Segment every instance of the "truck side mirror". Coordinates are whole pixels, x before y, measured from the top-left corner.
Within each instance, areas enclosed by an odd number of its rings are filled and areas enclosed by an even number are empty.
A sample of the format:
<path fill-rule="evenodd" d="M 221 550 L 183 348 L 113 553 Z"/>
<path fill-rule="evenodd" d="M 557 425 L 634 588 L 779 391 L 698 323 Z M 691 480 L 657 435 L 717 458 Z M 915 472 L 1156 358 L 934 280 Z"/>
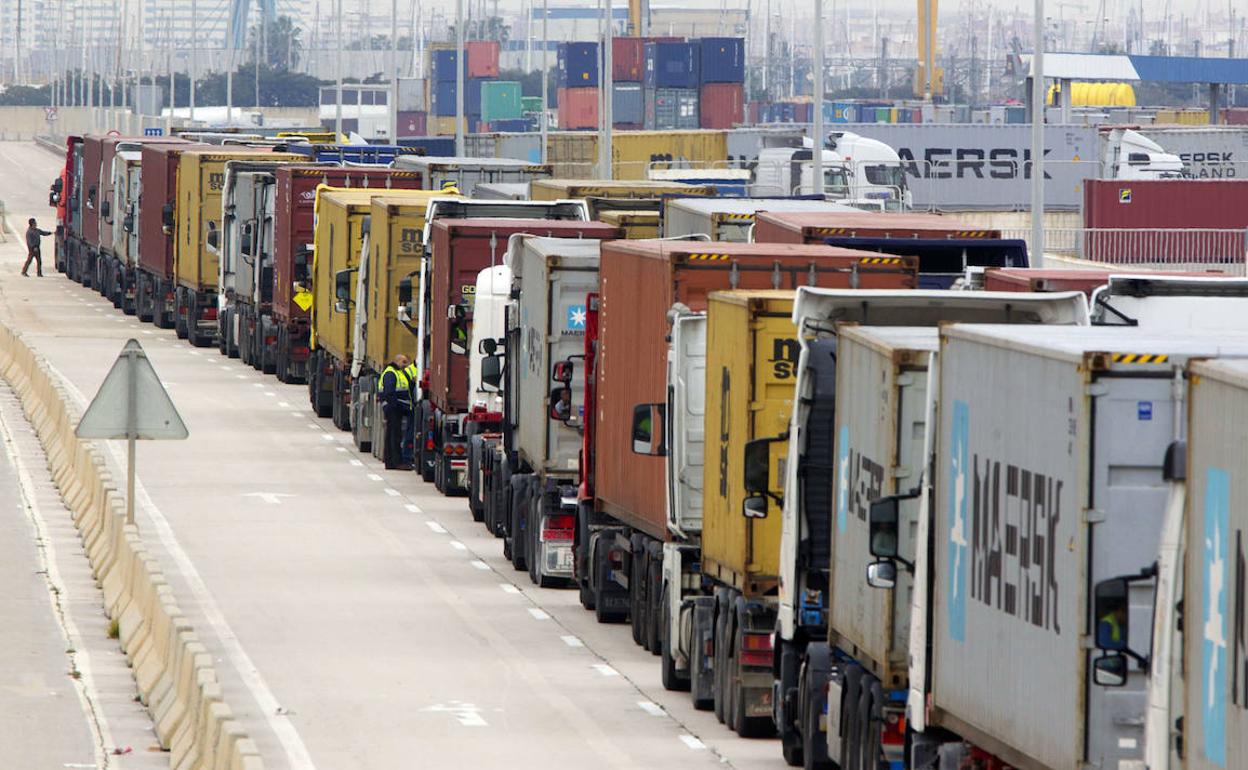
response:
<path fill-rule="evenodd" d="M 400 305 L 408 305 L 412 302 L 413 296 L 413 281 L 410 274 L 399 281 L 398 288 L 398 301 Z"/>
<path fill-rule="evenodd" d="M 206 237 L 208 247 L 214 250 L 218 250 L 220 247 L 220 233 L 216 226 L 215 222 L 210 220 L 207 224 L 208 231 Z"/>
<path fill-rule="evenodd" d="M 132 233 L 134 230 L 134 214 L 127 214 L 123 219 L 123 230 L 127 233 Z"/>
<path fill-rule="evenodd" d="M 491 354 L 487 354 L 482 360 L 481 365 L 481 377 L 483 384 L 488 385 L 496 389 L 500 388 L 502 380 L 503 368 L 503 360 L 501 356 Z"/>
<path fill-rule="evenodd" d="M 898 555 L 897 541 L 899 517 L 899 497 L 891 496 L 872 501 L 869 508 L 869 549 L 872 556 L 883 559 L 895 559 Z"/>
<path fill-rule="evenodd" d="M 868 585 L 874 588 L 891 589 L 895 587 L 897 576 L 896 562 L 889 560 L 878 560 L 869 564 L 867 568 L 867 579 Z"/>
<path fill-rule="evenodd" d="M 770 448 L 774 438 L 753 439 L 744 446 L 744 486 L 747 493 L 764 495 L 770 488 Z"/>
<path fill-rule="evenodd" d="M 766 496 L 760 495 L 754 495 L 744 498 L 742 506 L 742 511 L 744 518 L 765 519 L 768 515 L 768 500 Z"/>
<path fill-rule="evenodd" d="M 1122 576 L 1097 582 L 1094 591 L 1094 618 L 1096 625 L 1096 645 L 1099 649 L 1120 653 L 1129 649 L 1129 581 Z"/>
<path fill-rule="evenodd" d="M 335 312 L 346 313 L 350 302 L 350 286 L 352 269 L 345 269 L 335 272 Z"/>
<path fill-rule="evenodd" d="M 498 349 L 498 342 L 493 338 L 488 338 L 488 337 L 479 341 L 478 348 L 478 352 L 487 357 L 494 357 Z"/>
<path fill-rule="evenodd" d="M 102 218 L 106 221 L 111 222 L 111 201 L 105 199 L 101 204 L 101 208 L 100 213 Z"/>
<path fill-rule="evenodd" d="M 1093 680 L 1095 684 L 1107 687 L 1120 687 L 1126 684 L 1128 676 L 1127 656 L 1120 652 L 1100 656 L 1093 661 Z"/>
<path fill-rule="evenodd" d="M 572 418 L 571 388 L 564 386 L 552 389 L 550 395 L 549 419 L 562 422 L 567 424 Z"/>
<path fill-rule="evenodd" d="M 574 365 L 572 361 L 568 360 L 564 360 L 555 363 L 552 368 L 552 380 L 567 385 L 572 382 L 574 370 Z"/>
<path fill-rule="evenodd" d="M 665 408 L 664 404 L 641 404 L 634 407 L 631 432 L 633 452 L 641 455 L 658 457 L 666 455 L 666 448 L 662 433 L 664 424 Z"/>
<path fill-rule="evenodd" d="M 174 216 L 174 207 L 172 203 L 168 203 L 163 206 L 161 212 L 162 231 L 167 235 L 172 234 L 175 223 Z"/>

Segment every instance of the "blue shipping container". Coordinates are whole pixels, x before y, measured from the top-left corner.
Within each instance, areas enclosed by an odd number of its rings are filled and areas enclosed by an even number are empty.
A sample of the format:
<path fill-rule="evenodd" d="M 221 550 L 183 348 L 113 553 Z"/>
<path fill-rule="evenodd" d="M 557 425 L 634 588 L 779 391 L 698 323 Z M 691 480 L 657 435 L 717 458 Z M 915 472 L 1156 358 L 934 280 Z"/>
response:
<path fill-rule="evenodd" d="M 406 137 L 398 139 L 398 144 L 403 147 L 412 149 L 419 154 L 432 157 L 453 157 L 455 152 L 455 137 L 431 136 L 432 137 Z"/>
<path fill-rule="evenodd" d="M 453 116 L 457 113 L 456 94 L 456 82 L 452 80 L 448 82 L 436 82 L 431 85 L 432 91 L 432 111 L 435 116 Z M 473 79 L 466 80 L 464 108 L 465 114 L 469 116 L 479 116 L 481 112 L 481 85 L 490 79 Z"/>
<path fill-rule="evenodd" d="M 294 144 L 288 147 L 288 151 L 306 155 L 314 162 L 326 162 L 388 165 L 399 155 L 414 153 L 410 148 L 394 145 Z"/>
<path fill-rule="evenodd" d="M 701 83 L 743 83 L 745 78 L 744 63 L 744 39 L 732 37 L 702 38 L 697 44 L 700 50 Z"/>
<path fill-rule="evenodd" d="M 455 82 L 457 75 L 456 71 L 458 58 L 456 49 L 437 49 L 432 52 L 433 81 L 438 82 Z"/>
<path fill-rule="evenodd" d="M 692 43 L 659 42 L 646 44 L 645 84 L 648 89 L 664 88 L 695 89 L 699 86 L 698 46 Z"/>
<path fill-rule="evenodd" d="M 571 42 L 560 44 L 557 51 L 558 73 L 558 86 L 567 88 L 598 87 L 599 78 L 598 45 L 592 42 Z"/>
<path fill-rule="evenodd" d="M 516 119 L 498 120 L 491 123 L 490 125 L 492 132 L 511 133 L 518 133 L 527 132 L 535 130 L 531 119 Z"/>

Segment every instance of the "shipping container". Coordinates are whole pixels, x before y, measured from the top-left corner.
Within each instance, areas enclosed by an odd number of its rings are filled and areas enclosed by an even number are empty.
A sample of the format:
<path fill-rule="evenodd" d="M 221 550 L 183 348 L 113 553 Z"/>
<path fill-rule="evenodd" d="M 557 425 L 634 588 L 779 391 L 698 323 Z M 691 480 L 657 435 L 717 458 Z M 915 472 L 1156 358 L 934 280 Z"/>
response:
<path fill-rule="evenodd" d="M 757 212 L 856 212 L 843 204 L 816 199 L 764 198 L 673 198 L 664 203 L 662 221 L 663 237 L 681 237 L 698 234 L 708 235 L 712 241 L 750 242 Z"/>
<path fill-rule="evenodd" d="M 702 85 L 699 108 L 700 126 L 705 129 L 729 129 L 744 123 L 744 87 L 739 83 L 714 83 Z"/>
<path fill-rule="evenodd" d="M 754 236 L 755 242 L 800 243 L 823 243 L 827 237 L 890 238 L 945 238 L 956 239 L 1001 238 L 1000 230 L 979 229 L 971 228 L 952 218 L 928 214 L 881 213 L 856 211 L 814 212 L 777 212 L 761 213 L 757 218 Z"/>
<path fill-rule="evenodd" d="M 427 113 L 423 111 L 400 111 L 398 114 L 398 137 L 407 137 L 424 136 L 427 132 L 428 128 L 427 119 Z"/>
<path fill-rule="evenodd" d="M 695 89 L 660 88 L 654 89 L 648 88 L 645 95 L 645 128 L 650 131 L 695 129 L 700 127 L 699 108 L 699 92 Z"/>
<path fill-rule="evenodd" d="M 1162 478 L 1163 462 L 1183 413 L 1181 370 L 1187 359 L 1248 354 L 1248 335 L 1234 331 L 1151 331 L 1137 328 L 956 325 L 941 330 L 938 445 L 934 480 L 948 489 L 935 495 L 931 593 L 929 728 L 943 727 L 1018 768 L 1114 767 L 1142 759 L 1148 671 L 1132 664 L 1118 688 L 1093 683 L 1091 659 L 1103 617 L 1092 617 L 1091 585 L 1119 575 L 1142 575 L 1156 562 L 1169 489 Z M 1119 600 L 1140 650 L 1148 650 L 1153 606 L 1153 580 L 1133 582 Z"/>
<path fill-rule="evenodd" d="M 454 83 L 457 79 L 458 51 L 454 48 L 438 49 L 431 50 L 433 81 L 441 83 L 446 82 Z"/>
<path fill-rule="evenodd" d="M 643 126 L 645 121 L 644 90 L 640 84 L 624 82 L 615 82 L 613 86 L 612 117 L 613 123 L 616 128 L 626 125 Z"/>
<path fill-rule="evenodd" d="M 601 221 L 620 229 L 625 239 L 633 240 L 655 238 L 659 237 L 659 213 L 655 211 L 617 210 L 599 211 L 597 218 Z"/>
<path fill-rule="evenodd" d="M 1001 268 L 993 267 L 983 270 L 983 288 L 987 291 L 1052 292 L 1079 291 L 1090 296 L 1094 290 L 1106 284 L 1110 275 L 1110 271 L 1090 269 L 1030 268 Z"/>
<path fill-rule="evenodd" d="M 430 81 L 425 78 L 400 77 L 398 83 L 398 99 L 397 106 L 401 114 L 405 112 L 427 112 L 429 105 L 429 93 Z"/>
<path fill-rule="evenodd" d="M 601 272 L 600 349 L 596 372 L 596 433 L 593 437 L 594 490 L 598 509 L 659 541 L 666 538 L 664 464 L 661 458 L 633 454 L 631 438 L 632 405 L 666 402 L 667 312 L 676 301 L 696 312 L 705 309 L 708 291 L 731 288 L 754 289 L 772 288 L 793 289 L 810 283 L 827 286 L 874 288 L 914 288 L 917 264 L 910 258 L 893 258 L 880 262 L 851 250 L 781 244 L 697 243 L 673 241 L 617 241 L 604 244 Z"/>
<path fill-rule="evenodd" d="M 479 40 L 466 42 L 465 47 L 467 55 L 467 66 L 466 77 L 473 78 L 497 78 L 499 74 L 500 43 L 496 41 L 489 41 Z"/>
<path fill-rule="evenodd" d="M 644 82 L 647 89 L 697 89 L 699 85 L 699 67 L 698 48 L 695 43 L 679 42 L 646 43 L 645 50 L 645 77 Z"/>
<path fill-rule="evenodd" d="M 434 84 L 432 96 L 432 112 L 439 117 L 454 117 L 457 113 L 457 85 L 455 80 L 444 82 L 440 81 Z M 463 110 L 466 117 L 474 121 L 482 115 L 482 89 L 485 84 L 493 81 L 477 78 L 470 78 L 465 81 L 465 92 Z"/>
<path fill-rule="evenodd" d="M 745 79 L 745 39 L 737 37 L 709 37 L 698 40 L 700 81 L 703 85 L 712 83 L 743 84 Z"/>
<path fill-rule="evenodd" d="M 140 217 L 139 268 L 137 301 L 139 320 L 151 320 L 159 328 L 172 328 L 174 321 L 174 239 L 178 222 L 177 211 L 178 199 L 177 178 L 181 154 L 188 149 L 209 147 L 202 144 L 188 143 L 169 145 L 147 145 L 141 151 L 141 163 L 145 173 L 142 177 L 142 194 L 139 199 Z"/>
<path fill-rule="evenodd" d="M 430 290 L 436 307 L 465 307 L 464 323 L 471 324 L 472 292 L 478 272 L 490 266 L 503 264 L 510 236 L 519 232 L 549 237 L 607 239 L 620 237 L 617 229 L 599 222 L 519 219 L 439 219 L 432 224 L 432 244 L 433 271 Z M 436 408 L 445 413 L 465 412 L 468 407 L 467 377 L 468 371 L 467 356 L 450 353 L 451 323 L 445 312 L 433 312 L 431 316 L 429 363 L 429 398 Z"/>
<path fill-rule="evenodd" d="M 524 114 L 539 114 L 543 111 L 541 97 L 536 97 L 522 96 L 521 100 L 522 104 L 522 110 Z"/>
<path fill-rule="evenodd" d="M 102 165 L 105 143 L 111 137 L 95 134 L 83 136 L 82 169 L 81 184 L 82 238 L 93 258 L 93 252 L 99 248 L 99 215 L 102 178 Z"/>
<path fill-rule="evenodd" d="M 505 183 L 481 183 L 476 185 L 473 192 L 473 198 L 480 200 L 509 200 L 522 201 L 530 199 L 528 183 Z"/>
<path fill-rule="evenodd" d="M 456 92 L 456 81 L 452 79 L 448 81 L 436 81 L 431 86 L 431 113 L 440 117 L 455 116 L 457 111 Z"/>
<path fill-rule="evenodd" d="M 515 120 L 521 118 L 522 113 L 521 94 L 521 83 L 514 81 L 487 81 L 481 85 L 481 116 L 483 121 L 490 122 L 506 120 Z"/>
<path fill-rule="evenodd" d="M 629 181 L 558 179 L 542 179 L 531 182 L 531 196 L 533 200 L 584 199 L 596 198 L 615 199 L 658 199 L 668 195 L 683 195 L 706 196 L 714 193 L 711 189 L 680 183 L 641 180 Z"/>
<path fill-rule="evenodd" d="M 456 131 L 456 119 L 453 113 L 451 116 L 430 115 L 427 122 L 427 126 L 434 136 L 432 138 L 455 135 Z M 450 156 L 454 154 L 454 146 L 452 141 L 451 149 L 445 153 L 437 153 L 438 156 Z M 464 133 L 468 133 L 468 126 L 469 116 L 465 116 L 463 121 Z"/>
<path fill-rule="evenodd" d="M 529 182 L 535 179 L 551 177 L 550 166 L 515 160 L 490 158 L 427 157 L 407 155 L 398 157 L 393 166 L 398 169 L 422 172 L 425 189 L 439 190 L 453 187 L 464 195 L 471 195 L 476 184 L 484 182 Z"/>
<path fill-rule="evenodd" d="M 1180 582 L 1179 595 L 1187 609 L 1184 634 L 1171 661 L 1158 664 L 1173 669 L 1176 660 L 1185 662 L 1181 679 L 1183 694 L 1171 697 L 1172 711 L 1165 716 L 1167 726 L 1174 724 L 1176 713 L 1182 714 L 1182 728 L 1177 737 L 1184 747 L 1184 767 L 1194 770 L 1220 770 L 1241 765 L 1248 752 L 1248 711 L 1244 707 L 1245 691 L 1243 681 L 1245 631 L 1243 609 L 1248 601 L 1248 587 L 1245 583 L 1248 519 L 1248 443 L 1244 439 L 1244 426 L 1248 424 L 1248 361 L 1220 360 L 1193 363 L 1190 368 L 1190 397 L 1186 475 L 1187 484 L 1185 577 Z M 1129 639 L 1147 640 L 1147 627 L 1130 629 Z"/>
<path fill-rule="evenodd" d="M 558 92 L 558 127 L 565 130 L 596 129 L 599 125 L 599 91 L 597 87 L 581 87 L 571 88 L 559 87 Z"/>
<path fill-rule="evenodd" d="M 426 136 L 401 137 L 397 142 L 398 145 L 414 149 L 418 155 L 433 157 L 449 157 L 454 155 L 455 149 L 454 137 L 424 135 Z M 433 128 L 434 117 L 428 116 L 429 128 Z M 448 121 L 453 133 L 454 125 L 454 119 L 449 117 Z"/>
<path fill-rule="evenodd" d="M 597 88 L 599 84 L 599 60 L 597 43 L 587 42 L 571 42 L 560 44 L 557 50 L 558 88 Z"/>
<path fill-rule="evenodd" d="M 618 180 L 646 180 L 652 168 L 702 168 L 722 163 L 727 156 L 726 132 L 690 130 L 686 131 L 650 131 L 619 133 L 613 136 L 614 169 L 613 177 Z M 549 160 L 560 178 L 582 178 L 592 175 L 597 165 L 597 133 L 560 132 L 549 135 Z"/>
<path fill-rule="evenodd" d="M 1030 179 L 1030 127 L 1026 125 L 930 124 L 889 124 L 861 123 L 837 127 L 882 142 L 897 150 L 905 170 L 914 208 L 1008 210 L 1029 210 L 1031 202 Z M 1046 165 L 1045 210 L 1078 210 L 1083 198 L 1083 179 L 1100 176 L 1098 156 L 1100 141 L 1095 127 L 1048 125 L 1045 129 Z"/>
<path fill-rule="evenodd" d="M 644 80 L 645 66 L 645 39 L 636 37 L 613 37 L 612 64 L 613 81 L 617 83 L 640 83 Z"/>

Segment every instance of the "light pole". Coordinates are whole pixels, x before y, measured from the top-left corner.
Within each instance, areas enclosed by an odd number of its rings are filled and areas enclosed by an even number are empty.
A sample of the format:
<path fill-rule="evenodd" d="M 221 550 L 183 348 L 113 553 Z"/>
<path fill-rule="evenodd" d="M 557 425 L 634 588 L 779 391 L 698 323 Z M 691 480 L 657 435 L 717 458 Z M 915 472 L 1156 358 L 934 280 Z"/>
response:
<path fill-rule="evenodd" d="M 465 151 L 464 121 L 466 52 L 465 47 L 464 12 L 464 0 L 456 0 L 456 114 L 455 153 L 457 157 L 464 157 Z"/>
<path fill-rule="evenodd" d="M 825 57 L 824 46 L 824 31 L 823 0 L 815 0 L 814 48 L 813 119 L 812 178 L 814 192 L 819 195 L 823 195 L 825 191 L 822 154 L 824 145 L 823 126 L 824 66 Z"/>
<path fill-rule="evenodd" d="M 613 0 L 604 0 L 606 16 L 603 40 L 602 72 L 600 76 L 603 109 L 600 118 L 601 131 L 599 141 L 600 178 L 607 180 L 613 179 L 613 11 Z"/>
<path fill-rule="evenodd" d="M 397 144 L 398 136 L 399 82 L 398 25 L 398 0 L 391 0 L 391 55 L 390 68 L 392 75 L 392 83 L 390 103 L 390 140 L 391 144 Z"/>
<path fill-rule="evenodd" d="M 1044 262 L 1044 143 L 1045 99 L 1044 58 L 1044 0 L 1035 0 L 1033 27 L 1032 93 L 1031 160 L 1031 223 L 1032 237 L 1030 263 L 1033 267 L 1042 267 Z M 1064 93 L 1062 99 L 1069 97 Z"/>
<path fill-rule="evenodd" d="M 548 21 L 549 17 L 549 7 L 548 0 L 543 0 L 542 39 L 541 95 L 540 126 L 540 158 L 542 164 L 546 164 L 548 160 L 548 128 L 549 52 Z"/>

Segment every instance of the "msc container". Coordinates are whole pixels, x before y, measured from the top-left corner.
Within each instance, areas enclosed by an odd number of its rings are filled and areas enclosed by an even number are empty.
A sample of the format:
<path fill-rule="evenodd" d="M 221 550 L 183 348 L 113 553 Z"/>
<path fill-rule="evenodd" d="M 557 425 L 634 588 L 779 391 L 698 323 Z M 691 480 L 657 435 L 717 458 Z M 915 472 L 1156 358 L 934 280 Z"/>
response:
<path fill-rule="evenodd" d="M 700 126 L 705 129 L 729 129 L 744 123 L 744 87 L 739 83 L 712 83 L 702 85 L 699 108 Z"/>
<path fill-rule="evenodd" d="M 467 66 L 466 76 L 472 78 L 496 78 L 499 74 L 500 42 L 496 41 L 468 41 L 465 45 L 467 56 Z"/>
<path fill-rule="evenodd" d="M 652 42 L 645 45 L 645 84 L 648 89 L 697 89 L 699 82 L 699 68 L 698 49 L 696 43 L 680 42 Z"/>
<path fill-rule="evenodd" d="M 1248 425 L 1248 362 L 1224 360 L 1197 362 L 1191 365 L 1187 476 L 1185 605 L 1188 619 L 1181 653 L 1186 665 L 1183 707 L 1185 766 L 1194 770 L 1220 770 L 1238 765 L 1248 753 L 1248 710 L 1243 709 L 1244 619 L 1246 550 L 1243 533 L 1248 529 L 1248 461 L 1242 426 Z"/>
<path fill-rule="evenodd" d="M 597 87 L 559 87 L 558 92 L 558 127 L 566 130 L 595 129 L 599 126 L 598 101 L 599 91 Z"/>
<path fill-rule="evenodd" d="M 1107 688 L 1092 684 L 1089 642 L 1094 626 L 1089 599 L 1090 586 L 1116 576 L 1140 573 L 1156 562 L 1168 487 L 1162 477 L 1163 460 L 1183 415 L 1176 388 L 1186 359 L 1248 354 L 1248 336 L 1242 332 L 1166 330 L 1161 334 L 1138 328 L 968 325 L 947 327 L 941 333 L 935 512 L 932 523 L 933 559 L 929 726 L 946 728 L 1019 768 L 1115 767 L 1141 759 L 1147 675 L 1133 664 L 1124 687 Z M 1152 581 L 1132 582 L 1127 604 L 1134 648 L 1148 650 L 1153 608 Z"/>
<path fill-rule="evenodd" d="M 641 84 L 626 82 L 614 82 L 613 87 L 612 118 L 615 126 L 626 125 L 644 125 L 645 111 L 643 98 L 644 92 Z"/>
<path fill-rule="evenodd" d="M 599 222 L 521 219 L 436 219 L 432 228 L 432 273 L 430 290 L 434 308 L 465 307 L 467 323 L 471 324 L 472 295 L 478 273 L 491 266 L 503 264 L 510 236 L 523 233 L 552 237 L 604 239 L 619 238 L 618 229 Z M 468 407 L 467 377 L 468 373 L 468 356 L 451 353 L 450 323 L 446 312 L 432 312 L 430 327 L 429 376 L 429 399 L 443 413 L 466 412 Z"/>
<path fill-rule="evenodd" d="M 591 42 L 571 42 L 559 44 L 557 51 L 558 88 L 597 88 L 599 83 L 598 44 Z"/>
<path fill-rule="evenodd" d="M 744 517 L 741 513 L 746 491 L 743 484 L 745 444 L 756 438 L 779 436 L 787 431 L 795 393 L 797 359 L 800 349 L 797 330 L 792 321 L 793 291 L 714 291 L 707 297 L 705 393 L 706 458 L 702 465 L 701 573 L 721 584 L 732 586 L 748 597 L 761 597 L 771 592 L 778 583 L 782 518 L 777 507 L 765 518 Z M 779 486 L 771 492 L 783 494 L 783 480 L 772 474 Z"/>
<path fill-rule="evenodd" d="M 745 75 L 745 38 L 733 37 L 711 37 L 698 40 L 700 79 L 701 84 L 718 83 L 744 83 Z"/>
<path fill-rule="evenodd" d="M 695 129 L 700 127 L 699 108 L 699 95 L 696 89 L 659 88 L 647 91 L 645 99 L 645 126 L 647 130 L 682 129 Z"/>
<path fill-rule="evenodd" d="M 624 238 L 630 240 L 654 238 L 659 237 L 659 215 L 657 211 L 613 210 L 600 212 L 597 218 L 605 223 L 620 228 Z"/>
<path fill-rule="evenodd" d="M 489 122 L 520 119 L 522 114 L 521 95 L 521 83 L 514 81 L 486 81 L 481 86 L 481 116 L 483 121 Z"/>
<path fill-rule="evenodd" d="M 512 269 L 512 285 L 518 289 L 519 314 L 512 334 L 518 337 L 519 351 L 510 359 L 508 388 L 515 391 L 508 396 L 514 406 L 516 449 L 521 459 L 537 472 L 577 472 L 582 441 L 580 435 L 557 420 L 530 418 L 548 415 L 553 363 L 583 355 L 585 347 L 586 296 L 598 290 L 600 240 L 525 236 L 507 254 L 507 265 Z M 584 404 L 584 377 L 574 377 L 572 404 Z"/>
<path fill-rule="evenodd" d="M 1079 291 L 1089 296 L 1098 288 L 1108 283 L 1110 272 L 1104 270 L 1082 269 L 1004 268 L 991 267 L 984 270 L 983 289 L 989 291 L 1044 292 Z"/>
<path fill-rule="evenodd" d="M 575 180 L 563 179 L 542 179 L 533 181 L 530 187 L 532 200 L 539 201 L 594 198 L 619 199 L 656 199 L 668 195 L 712 195 L 713 189 L 676 182 L 644 181 Z"/>
<path fill-rule="evenodd" d="M 939 215 L 865 212 L 859 211 L 815 212 L 777 212 L 759 213 L 753 237 L 758 242 L 797 243 L 823 243 L 829 237 L 888 238 L 956 238 L 961 239 L 1000 238 L 1000 231 L 968 228 L 965 224 Z"/>
<path fill-rule="evenodd" d="M 426 189 L 438 190 L 453 186 L 463 195 L 471 195 L 476 184 L 484 182 L 529 182 L 535 179 L 547 178 L 551 175 L 549 166 L 508 159 L 494 158 L 470 158 L 402 156 L 395 160 L 395 168 L 421 172 Z"/>
<path fill-rule="evenodd" d="M 674 198 L 664 202 L 662 232 L 665 237 L 679 237 L 698 234 L 708 235 L 713 241 L 750 242 L 757 212 L 847 212 L 852 210 L 845 205 L 824 200 L 780 198 Z"/>
<path fill-rule="evenodd" d="M 458 53 L 457 49 L 452 48 L 448 49 L 435 49 L 431 51 L 433 79 L 436 82 L 449 82 L 454 83 L 457 79 Z"/>
<path fill-rule="evenodd" d="M 594 438 L 594 467 L 597 508 L 656 539 L 666 540 L 664 459 L 633 454 L 631 438 L 632 405 L 666 402 L 667 311 L 678 301 L 694 312 L 705 311 L 708 292 L 721 289 L 795 289 L 801 285 L 873 288 L 913 288 L 917 282 L 915 261 L 907 258 L 879 258 L 840 248 L 781 244 L 706 243 L 665 241 L 617 241 L 604 244 L 601 269 L 600 350 L 596 371 L 597 432 Z"/>
<path fill-rule="evenodd" d="M 612 52 L 612 70 L 614 82 L 639 83 L 643 81 L 645 70 L 645 39 L 636 37 L 614 37 Z"/>
<path fill-rule="evenodd" d="M 653 131 L 621 132 L 613 136 L 614 178 L 618 180 L 648 180 L 650 168 L 669 166 L 698 168 L 724 161 L 727 156 L 726 132 L 690 130 L 686 131 Z M 548 157 L 558 176 L 566 178 L 582 178 L 591 173 L 597 163 L 597 133 L 560 132 L 550 135 Z"/>

